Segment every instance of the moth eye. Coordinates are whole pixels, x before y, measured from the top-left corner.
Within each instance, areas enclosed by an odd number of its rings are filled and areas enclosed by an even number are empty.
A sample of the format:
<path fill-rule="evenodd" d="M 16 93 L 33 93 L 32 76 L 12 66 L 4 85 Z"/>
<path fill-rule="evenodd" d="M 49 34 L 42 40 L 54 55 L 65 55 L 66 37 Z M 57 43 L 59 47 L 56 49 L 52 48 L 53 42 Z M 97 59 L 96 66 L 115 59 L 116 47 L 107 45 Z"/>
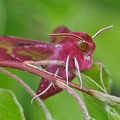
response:
<path fill-rule="evenodd" d="M 82 42 L 78 45 L 78 46 L 81 51 L 84 52 L 87 48 L 88 47 L 86 43 Z"/>

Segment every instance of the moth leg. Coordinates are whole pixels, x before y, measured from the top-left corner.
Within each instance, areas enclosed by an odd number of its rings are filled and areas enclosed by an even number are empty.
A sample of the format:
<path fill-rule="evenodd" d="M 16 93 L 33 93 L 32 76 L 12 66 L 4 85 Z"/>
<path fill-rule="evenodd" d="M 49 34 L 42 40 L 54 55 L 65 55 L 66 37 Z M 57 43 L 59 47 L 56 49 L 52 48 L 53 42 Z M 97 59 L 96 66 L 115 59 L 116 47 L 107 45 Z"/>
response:
<path fill-rule="evenodd" d="M 49 85 L 44 91 L 32 98 L 31 103 L 33 102 L 35 98 L 39 97 L 49 90 L 49 89 L 52 85 L 54 88 L 55 89 L 56 89 L 54 83 L 52 81 Z M 58 75 L 59 69 L 60 68 L 58 68 L 55 73 L 54 76 L 56 77 Z"/>
<path fill-rule="evenodd" d="M 53 83 L 52 81 L 49 85 L 44 91 L 32 98 L 31 103 L 33 102 L 35 98 L 39 97 L 45 93 L 45 92 L 49 90 L 49 89 L 53 84 Z"/>
<path fill-rule="evenodd" d="M 58 77 L 58 73 L 60 69 L 61 68 L 58 68 L 55 73 L 54 76 L 57 77 Z M 56 89 L 55 84 L 53 84 L 53 88 Z"/>
<path fill-rule="evenodd" d="M 66 83 L 68 89 L 68 85 L 69 79 L 68 78 L 69 74 L 68 70 L 69 66 L 69 58 L 70 56 L 68 54 L 66 61 L 65 69 L 66 75 L 66 79 L 67 85 Z"/>
<path fill-rule="evenodd" d="M 95 65 L 93 64 L 98 64 L 99 65 L 100 73 L 100 81 L 105 93 L 107 93 L 107 91 L 103 82 L 102 71 L 102 66 L 103 66 L 101 61 L 97 61 L 93 62 L 90 66 Z"/>
<path fill-rule="evenodd" d="M 42 68 L 39 64 L 39 66 L 34 63 L 36 62 L 32 61 L 25 61 L 24 64 L 33 68 L 39 69 L 43 69 Z"/>
<path fill-rule="evenodd" d="M 47 61 L 43 62 L 45 61 L 38 61 L 40 62 L 36 61 L 25 61 L 24 64 L 26 64 L 26 65 L 31 67 L 42 71 L 54 76 L 54 74 L 50 72 L 47 71 L 40 66 L 47 64 L 49 64 L 45 62 Z M 57 75 L 57 77 L 58 77 L 58 76 Z"/>
<path fill-rule="evenodd" d="M 80 88 L 82 88 L 82 79 L 80 71 L 80 68 L 78 62 L 76 58 L 74 58 L 75 66 L 77 70 L 78 77 L 80 82 Z"/>

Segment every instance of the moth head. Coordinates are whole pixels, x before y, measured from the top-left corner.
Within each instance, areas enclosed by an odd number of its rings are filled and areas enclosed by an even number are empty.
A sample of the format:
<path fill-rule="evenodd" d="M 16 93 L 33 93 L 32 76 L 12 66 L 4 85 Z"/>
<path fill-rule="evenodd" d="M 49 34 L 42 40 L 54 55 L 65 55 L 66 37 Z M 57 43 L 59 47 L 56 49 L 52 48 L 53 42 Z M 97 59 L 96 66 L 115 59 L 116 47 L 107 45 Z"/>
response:
<path fill-rule="evenodd" d="M 88 34 L 84 33 L 80 33 L 81 38 L 82 38 L 79 44 L 78 45 L 78 46 L 80 50 L 88 55 L 91 55 L 93 53 L 95 46 L 95 45 L 93 41 L 93 39 L 103 32 L 113 27 L 113 25 L 100 29 L 95 35 L 92 36 L 94 37 L 90 37 Z"/>
<path fill-rule="evenodd" d="M 77 39 L 77 45 L 80 51 L 84 54 L 89 56 L 90 55 L 94 52 L 95 46 L 94 42 L 93 41 L 94 38 L 103 32 L 113 27 L 113 25 L 106 27 L 101 29 L 92 37 L 87 34 L 83 32 L 77 32 L 63 33 L 49 34 L 50 36 L 59 37 L 66 37 L 75 38 L 76 41 Z"/>

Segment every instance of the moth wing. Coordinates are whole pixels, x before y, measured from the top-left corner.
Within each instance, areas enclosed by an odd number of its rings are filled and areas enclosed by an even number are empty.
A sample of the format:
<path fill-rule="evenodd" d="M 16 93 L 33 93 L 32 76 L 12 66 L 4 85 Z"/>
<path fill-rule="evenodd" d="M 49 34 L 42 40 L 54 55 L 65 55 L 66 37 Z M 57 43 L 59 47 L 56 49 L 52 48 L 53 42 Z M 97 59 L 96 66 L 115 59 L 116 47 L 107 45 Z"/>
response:
<path fill-rule="evenodd" d="M 56 28 L 53 32 L 53 34 L 60 33 L 67 33 L 71 32 L 67 27 L 63 26 L 60 26 Z M 61 42 L 62 37 L 51 37 L 51 42 L 54 43 L 59 43 L 60 40 Z"/>
<path fill-rule="evenodd" d="M 44 42 L 36 40 L 31 40 L 17 37 L 9 36 L 0 36 L 0 60 L 20 60 L 18 61 L 33 60 L 37 61 L 40 60 L 45 60 L 50 58 L 54 50 L 55 44 L 46 42 Z"/>

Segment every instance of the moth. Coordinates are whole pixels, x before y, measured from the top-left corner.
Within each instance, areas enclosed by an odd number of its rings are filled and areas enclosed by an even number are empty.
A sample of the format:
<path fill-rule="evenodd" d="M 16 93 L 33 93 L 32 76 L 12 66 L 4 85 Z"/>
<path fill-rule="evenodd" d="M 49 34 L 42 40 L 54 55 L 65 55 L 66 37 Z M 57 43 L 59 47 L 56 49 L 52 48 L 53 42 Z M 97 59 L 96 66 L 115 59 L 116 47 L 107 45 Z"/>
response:
<path fill-rule="evenodd" d="M 62 61 L 66 63 L 66 68 L 62 66 L 58 65 L 54 65 L 50 64 L 45 67 L 46 71 L 51 72 L 49 73 L 57 74 L 57 76 L 59 76 L 64 80 L 72 81 L 75 77 L 74 73 L 73 73 L 68 69 L 68 65 L 69 66 L 74 69 L 75 69 L 79 72 L 83 70 L 85 70 L 90 69 L 92 61 L 92 55 L 94 52 L 95 48 L 95 44 L 93 40 L 97 35 L 106 30 L 111 28 L 113 26 L 109 26 L 100 30 L 92 37 L 87 34 L 88 33 L 80 32 L 74 32 L 70 31 L 67 27 L 63 26 L 60 26 L 54 30 L 52 34 L 48 34 L 51 36 L 51 42 L 45 42 L 37 40 L 32 40 L 11 36 L 0 36 L 0 61 L 8 60 L 12 62 L 16 61 L 20 61 L 22 62 L 30 60 L 34 61 L 49 60 L 57 60 Z M 45 93 L 40 96 L 41 99 L 45 99 L 63 90 L 54 84 L 53 86 L 49 80 L 49 77 L 48 79 L 42 78 L 40 83 L 38 87 L 37 94 L 39 94 L 46 90 L 49 86 L 49 88 Z"/>

